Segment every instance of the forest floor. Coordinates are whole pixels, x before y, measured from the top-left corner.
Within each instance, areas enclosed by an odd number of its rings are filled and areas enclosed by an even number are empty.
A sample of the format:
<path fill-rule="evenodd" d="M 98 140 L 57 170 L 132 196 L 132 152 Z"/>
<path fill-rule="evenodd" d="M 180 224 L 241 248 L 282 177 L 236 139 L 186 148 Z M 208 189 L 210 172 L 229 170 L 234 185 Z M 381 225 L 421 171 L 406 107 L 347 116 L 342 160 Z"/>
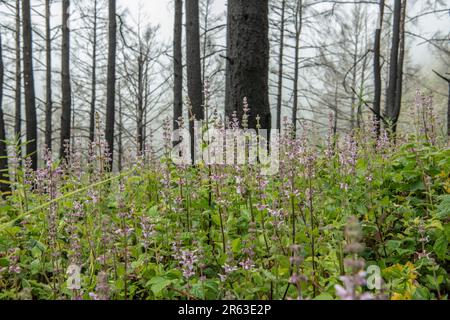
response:
<path fill-rule="evenodd" d="M 279 171 L 273 175 L 263 175 L 262 165 L 177 165 L 167 157 L 158 160 L 150 147 L 145 157 L 127 157 L 121 174 L 107 171 L 107 154 L 104 141 L 98 140 L 92 144 L 89 156 L 83 156 L 80 150 L 72 150 L 67 161 L 54 161 L 49 151 L 44 154 L 44 166 L 34 173 L 27 164 L 13 168 L 12 191 L 0 202 L 0 299 L 356 299 L 448 299 L 450 288 L 448 272 L 450 229 L 450 150 L 444 140 L 425 128 L 420 136 L 408 135 L 391 142 L 384 131 L 378 141 L 373 131 L 356 131 L 338 138 L 330 135 L 321 143 L 312 140 L 316 133 L 306 130 L 296 138 L 286 134 L 280 141 Z"/>

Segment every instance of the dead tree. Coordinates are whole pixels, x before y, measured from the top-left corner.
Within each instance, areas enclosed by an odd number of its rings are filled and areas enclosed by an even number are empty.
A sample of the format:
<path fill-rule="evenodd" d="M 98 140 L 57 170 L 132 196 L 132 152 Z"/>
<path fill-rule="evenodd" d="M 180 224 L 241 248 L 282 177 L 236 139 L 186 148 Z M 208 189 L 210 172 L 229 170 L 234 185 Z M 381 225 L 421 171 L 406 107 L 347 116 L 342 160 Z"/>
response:
<path fill-rule="evenodd" d="M 70 68 L 70 31 L 69 27 L 70 9 L 70 0 L 63 0 L 62 5 L 62 56 L 61 60 L 62 82 L 62 102 L 61 123 L 60 146 L 60 156 L 61 158 L 65 157 L 65 143 L 70 141 L 71 133 L 71 114 L 72 110 L 71 106 L 72 102 L 71 91 Z"/>
<path fill-rule="evenodd" d="M 250 108 L 248 124 L 249 128 L 256 128 L 258 118 L 262 129 L 271 129 L 271 116 L 269 103 L 268 88 L 269 49 L 268 26 L 268 0 L 230 0 L 228 3 L 228 20 L 227 25 L 228 29 L 227 60 L 228 84 L 226 93 L 227 97 L 226 115 L 230 118 L 233 112 L 237 112 L 239 119 L 242 119 L 243 113 L 243 99 L 247 98 Z"/>
<path fill-rule="evenodd" d="M 448 84 L 448 94 L 447 111 L 447 134 L 450 138 L 450 77 L 446 77 L 439 73 L 433 70 L 434 73 L 443 80 L 447 82 Z"/>
<path fill-rule="evenodd" d="M 107 84 L 106 121 L 105 137 L 110 150 L 110 156 L 109 167 L 111 171 L 113 169 L 114 147 L 114 137 L 115 115 L 115 95 L 116 73 L 116 62 L 117 40 L 116 6 L 116 0 L 109 0 L 109 12 L 108 48 Z"/>
<path fill-rule="evenodd" d="M 186 20 L 186 53 L 187 75 L 187 83 L 189 100 L 192 107 L 192 117 L 198 120 L 204 120 L 203 102 L 201 66 L 200 53 L 199 8 L 198 0 L 185 0 Z M 194 123 L 192 118 L 189 122 L 189 127 L 191 139 L 191 156 L 194 160 Z"/>
<path fill-rule="evenodd" d="M 51 0 L 45 0 L 45 30 L 46 52 L 46 89 L 45 112 L 45 144 L 48 149 L 52 150 L 52 65 L 51 67 L 52 61 L 51 37 L 50 14 L 50 10 Z"/>
<path fill-rule="evenodd" d="M 375 115 L 376 123 L 376 127 L 377 137 L 381 136 L 380 135 L 381 116 L 381 102 L 382 88 L 381 65 L 381 43 L 382 27 L 383 23 L 385 2 L 384 0 L 380 0 L 379 11 L 378 22 L 375 34 L 374 49 L 374 98 L 373 107 Z"/>
<path fill-rule="evenodd" d="M 32 38 L 31 11 L 30 0 L 23 0 L 22 5 L 23 27 L 23 50 L 24 72 L 25 104 L 26 126 L 26 138 L 27 142 L 26 149 L 26 154 L 31 160 L 31 169 L 36 170 L 38 165 L 37 142 L 38 133 L 37 132 L 37 122 L 36 107 L 34 82 Z"/>
<path fill-rule="evenodd" d="M 96 96 L 97 74 L 96 75 L 97 69 L 97 41 L 98 7 L 97 8 L 98 2 L 95 0 L 93 2 L 94 7 L 93 10 L 93 22 L 92 29 L 93 33 L 92 48 L 92 55 L 91 78 L 91 94 L 90 109 L 89 132 L 89 138 L 92 143 L 95 138 L 95 128 Z"/>
<path fill-rule="evenodd" d="M 2 40 L 1 29 L 0 32 L 0 192 L 4 193 L 10 191 L 10 185 L 8 182 L 9 178 L 8 171 L 8 157 L 6 139 L 7 141 L 5 124 L 3 110 L 3 96 L 4 74 L 3 54 L 2 45 Z"/>
<path fill-rule="evenodd" d="M 278 68 L 278 72 L 277 95 L 277 129 L 280 130 L 281 128 L 281 114 L 282 104 L 283 82 L 283 70 L 284 48 L 284 44 L 285 22 L 286 0 L 282 0 L 281 8 L 280 31 L 280 42 L 278 62 L 279 67 Z"/>
<path fill-rule="evenodd" d="M 21 25 L 20 4 L 20 0 L 16 0 L 16 11 L 15 24 L 16 22 L 15 31 L 15 57 L 16 61 L 15 78 L 15 123 L 14 128 L 15 138 L 18 139 L 17 144 L 21 145 L 22 131 L 21 127 L 22 119 L 22 114 L 21 110 L 22 102 L 22 80 L 21 57 Z M 19 148 L 17 157 L 22 157 L 22 148 Z"/>
<path fill-rule="evenodd" d="M 392 29 L 392 40 L 390 56 L 390 60 L 389 79 L 388 86 L 386 94 L 386 105 L 385 116 L 390 122 L 392 133 L 395 133 L 396 128 L 396 124 L 398 120 L 396 109 L 396 102 L 397 96 L 399 92 L 398 88 L 399 80 L 398 82 L 399 70 L 399 54 L 400 50 L 401 30 L 402 0 L 395 0 L 394 9 L 394 15 Z"/>
<path fill-rule="evenodd" d="M 173 122 L 173 128 L 174 130 L 178 129 L 178 120 L 183 114 L 183 96 L 182 98 L 183 90 L 183 82 L 182 47 L 182 12 L 183 0 L 175 0 L 174 32 L 173 49 L 173 57 L 174 79 L 174 89 Z"/>

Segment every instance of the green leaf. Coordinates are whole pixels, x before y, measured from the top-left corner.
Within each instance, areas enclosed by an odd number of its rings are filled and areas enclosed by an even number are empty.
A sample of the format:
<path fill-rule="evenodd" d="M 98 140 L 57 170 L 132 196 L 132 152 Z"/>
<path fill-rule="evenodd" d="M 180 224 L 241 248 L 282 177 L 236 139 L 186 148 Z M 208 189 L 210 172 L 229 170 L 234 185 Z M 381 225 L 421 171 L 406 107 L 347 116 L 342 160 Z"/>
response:
<path fill-rule="evenodd" d="M 442 201 L 441 202 L 437 207 L 437 217 L 440 219 L 445 219 L 449 217 L 450 217 L 450 195 L 446 195 L 441 197 Z"/>
<path fill-rule="evenodd" d="M 9 266 L 9 260 L 6 258 L 0 258 L 0 267 L 5 267 Z"/>
<path fill-rule="evenodd" d="M 204 297 L 204 288 L 201 283 L 196 283 L 191 289 L 191 293 L 196 297 L 200 298 Z"/>
<path fill-rule="evenodd" d="M 31 251 L 33 257 L 37 258 L 41 256 L 42 252 L 39 248 L 35 246 L 35 247 L 32 248 Z"/>
<path fill-rule="evenodd" d="M 234 253 L 238 253 L 241 247 L 241 239 L 239 238 L 232 240 L 232 250 Z"/>
<path fill-rule="evenodd" d="M 430 298 L 430 294 L 428 289 L 423 287 L 419 287 L 414 291 L 413 298 L 415 300 L 429 300 Z"/>
<path fill-rule="evenodd" d="M 155 217 L 155 218 L 159 216 L 158 211 L 158 207 L 156 206 L 151 207 L 148 211 L 148 215 L 151 217 Z"/>
<path fill-rule="evenodd" d="M 430 275 L 426 275 L 426 278 L 429 283 L 432 287 L 432 289 L 438 290 L 441 282 L 442 282 L 443 278 L 441 276 L 441 278 L 439 277 L 435 279 L 434 277 Z"/>
<path fill-rule="evenodd" d="M 334 300 L 334 298 L 328 293 L 323 293 L 319 295 L 314 298 L 313 300 Z"/>
<path fill-rule="evenodd" d="M 36 260 L 33 260 L 30 265 L 30 269 L 32 274 L 34 275 L 39 273 L 40 269 L 40 262 L 37 258 Z"/>
<path fill-rule="evenodd" d="M 439 237 L 438 238 L 434 244 L 433 249 L 439 259 L 444 260 L 446 256 L 447 253 L 448 241 L 444 233 L 441 233 L 441 236 Z"/>
<path fill-rule="evenodd" d="M 149 286 L 150 284 L 152 292 L 156 295 L 158 295 L 167 287 L 171 284 L 172 284 L 173 280 L 168 279 L 164 277 L 155 277 L 153 278 L 147 282 L 146 286 Z"/>

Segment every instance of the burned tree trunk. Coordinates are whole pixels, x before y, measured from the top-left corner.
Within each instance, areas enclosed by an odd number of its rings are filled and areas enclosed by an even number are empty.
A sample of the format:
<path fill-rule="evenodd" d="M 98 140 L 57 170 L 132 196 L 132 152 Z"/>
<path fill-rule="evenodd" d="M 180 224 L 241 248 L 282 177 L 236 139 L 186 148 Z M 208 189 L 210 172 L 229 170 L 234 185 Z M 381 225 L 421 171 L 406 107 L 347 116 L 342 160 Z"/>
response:
<path fill-rule="evenodd" d="M 93 142 L 95 138 L 95 116 L 96 106 L 95 108 L 96 102 L 96 82 L 97 74 L 96 76 L 97 68 L 97 9 L 97 0 L 94 0 L 93 24 L 93 31 L 92 52 L 92 56 L 91 79 L 91 90 L 90 113 L 89 136 L 90 141 Z"/>
<path fill-rule="evenodd" d="M 280 38 L 279 59 L 279 63 L 277 91 L 277 129 L 280 130 L 281 128 L 281 114 L 282 104 L 283 82 L 283 75 L 284 43 L 285 21 L 285 16 L 286 0 L 282 0 L 281 10 L 280 33 Z"/>
<path fill-rule="evenodd" d="M 250 108 L 248 124 L 249 128 L 256 128 L 257 118 L 259 116 L 262 129 L 271 129 L 271 117 L 268 93 L 269 42 L 268 35 L 268 0 L 230 0 L 228 3 L 228 30 L 227 59 L 229 59 L 229 65 L 227 69 L 229 80 L 229 85 L 226 92 L 228 104 L 227 109 L 227 116 L 230 116 L 233 111 L 237 112 L 239 118 L 242 119 L 243 113 L 243 99 L 247 97 Z"/>
<path fill-rule="evenodd" d="M 21 110 L 22 96 L 22 81 L 21 58 L 21 40 L 20 42 L 21 34 L 20 7 L 20 0 L 16 0 L 16 15 L 15 46 L 16 65 L 15 76 L 15 121 L 14 130 L 15 136 L 18 140 L 18 145 L 21 145 L 21 140 L 22 134 L 21 130 L 22 114 Z M 17 156 L 20 157 L 22 156 L 22 148 L 20 148 Z"/>
<path fill-rule="evenodd" d="M 177 122 L 180 117 L 182 117 L 182 106 L 183 102 L 182 93 L 183 77 L 182 54 L 182 10 L 183 0 L 175 0 L 175 8 L 174 31 L 174 39 L 173 46 L 174 54 L 173 58 L 174 78 L 174 99 L 173 128 L 174 130 L 178 129 L 178 124 Z"/>
<path fill-rule="evenodd" d="M 115 95 L 116 73 L 116 62 L 117 40 L 116 6 L 116 0 L 109 0 L 109 20 L 108 43 L 108 55 L 107 78 L 107 91 L 106 114 L 106 122 L 105 137 L 109 147 L 111 157 L 109 163 L 110 170 L 113 170 L 114 147 L 114 136 L 115 114 Z"/>
<path fill-rule="evenodd" d="M 37 151 L 37 120 L 36 111 L 35 90 L 34 85 L 33 62 L 32 39 L 31 10 L 30 0 L 23 0 L 22 5 L 23 27 L 23 49 L 24 71 L 25 104 L 26 124 L 26 137 L 27 141 L 26 150 L 26 154 L 31 158 L 31 168 L 36 171 L 37 167 L 38 158 Z"/>
<path fill-rule="evenodd" d="M 123 167 L 123 160 L 122 162 L 123 156 L 123 123 L 122 102 L 122 98 L 121 85 L 119 81 L 118 88 L 118 97 L 119 111 L 118 109 L 119 117 L 119 126 L 118 131 L 119 129 L 118 136 L 118 168 L 119 172 L 121 172 Z"/>
<path fill-rule="evenodd" d="M 295 15 L 295 50 L 294 73 L 294 77 L 293 86 L 294 88 L 293 97 L 292 122 L 294 134 L 297 130 L 298 99 L 299 72 L 300 62 L 299 56 L 300 44 L 300 38 L 302 30 L 303 18 L 303 0 L 298 0 Z"/>
<path fill-rule="evenodd" d="M 144 92 L 144 65 L 145 61 L 144 56 L 142 51 L 143 49 L 141 45 L 138 60 L 138 94 L 137 99 L 138 97 L 137 112 L 137 134 L 138 154 L 139 152 L 142 156 L 144 152 Z"/>
<path fill-rule="evenodd" d="M 186 49 L 187 71 L 187 78 L 188 94 L 192 109 L 192 115 L 198 120 L 204 120 L 202 85 L 200 50 L 199 16 L 199 7 L 198 0 L 185 0 L 186 14 Z M 189 127 L 191 139 L 191 156 L 194 160 L 194 122 L 189 120 Z"/>
<path fill-rule="evenodd" d="M 382 29 L 384 13 L 385 0 L 380 0 L 379 13 L 378 23 L 377 28 L 375 33 L 374 50 L 374 98 L 373 107 L 375 115 L 376 122 L 376 126 L 377 138 L 380 134 L 381 118 L 381 103 L 382 87 L 381 68 L 381 64 L 380 60 L 381 56 L 381 41 Z"/>
<path fill-rule="evenodd" d="M 71 106 L 72 100 L 71 96 L 70 69 L 70 34 L 69 25 L 70 11 L 69 13 L 70 5 L 70 0 L 63 0 L 62 5 L 62 56 L 61 60 L 62 82 L 62 104 L 61 123 L 60 146 L 60 156 L 61 158 L 65 157 L 65 143 L 70 141 L 71 131 Z"/>
<path fill-rule="evenodd" d="M 450 79 L 448 79 L 448 95 L 447 112 L 447 134 L 449 138 L 450 136 Z"/>
<path fill-rule="evenodd" d="M 439 73 L 433 70 L 434 73 L 439 77 L 448 83 L 448 93 L 447 110 L 447 134 L 450 138 L 450 77 L 446 77 Z"/>
<path fill-rule="evenodd" d="M 50 17 L 50 0 L 45 0 L 45 21 L 46 53 L 46 90 L 45 113 L 45 143 L 48 149 L 52 150 L 52 89 L 51 85 L 52 81 L 52 69 L 51 62 L 52 64 L 51 49 L 51 40 Z"/>
<path fill-rule="evenodd" d="M 9 180 L 8 171 L 8 157 L 6 141 L 6 131 L 3 110 L 3 95 L 4 73 L 3 54 L 1 32 L 0 33 L 0 181 L 0 192 L 4 193 L 10 191 L 10 185 L 6 182 Z"/>
<path fill-rule="evenodd" d="M 405 46 L 405 31 L 406 13 L 406 9 L 407 1 L 403 1 L 402 6 L 401 12 L 400 29 L 400 36 L 399 53 L 397 69 L 397 79 L 395 100 L 394 109 L 394 117 L 395 121 L 393 125 L 393 132 L 395 133 L 397 130 L 397 125 L 400 114 L 401 108 L 403 89 L 403 70 L 404 66 Z"/>
<path fill-rule="evenodd" d="M 396 126 L 397 118 L 396 120 L 395 105 L 396 97 L 398 88 L 397 87 L 398 83 L 397 78 L 398 78 L 399 58 L 400 36 L 401 22 L 402 0 L 395 0 L 394 11 L 394 16 L 393 29 L 391 51 L 390 56 L 390 60 L 389 81 L 386 96 L 386 111 L 385 109 L 386 118 L 390 121 L 391 129 L 393 133 Z"/>

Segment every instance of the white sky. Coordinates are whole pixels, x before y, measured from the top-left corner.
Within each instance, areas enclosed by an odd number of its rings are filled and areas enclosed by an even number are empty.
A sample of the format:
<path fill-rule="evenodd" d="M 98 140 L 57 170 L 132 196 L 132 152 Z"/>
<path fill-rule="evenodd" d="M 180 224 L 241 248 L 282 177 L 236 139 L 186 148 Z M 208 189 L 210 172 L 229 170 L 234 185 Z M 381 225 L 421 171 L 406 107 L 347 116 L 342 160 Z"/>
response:
<path fill-rule="evenodd" d="M 160 24 L 161 28 L 161 36 L 164 41 L 171 41 L 173 30 L 173 0 L 117 0 L 118 8 L 128 9 L 131 15 L 137 19 L 140 9 L 142 16 L 147 16 L 152 25 Z M 418 28 L 414 32 L 419 31 L 421 35 L 429 35 L 439 30 L 450 30 L 450 14 L 443 14 L 440 19 L 433 15 L 431 15 L 421 18 Z M 429 50 L 425 44 L 418 46 L 414 46 L 411 51 L 416 62 L 423 62 L 424 58 L 429 58 Z M 214 7 L 214 13 L 226 13 L 226 0 L 215 0 Z M 409 10 L 409 14 L 413 15 L 423 7 L 425 0 L 417 0 Z"/>
<path fill-rule="evenodd" d="M 173 21 L 174 19 L 173 0 L 117 0 L 118 9 L 128 9 L 131 15 L 137 19 L 140 10 L 142 11 L 141 15 L 145 15 L 149 18 L 149 22 L 153 25 L 159 24 L 161 27 L 161 37 L 166 41 L 171 41 L 173 33 Z M 226 0 L 215 0 L 213 8 L 214 13 L 226 12 Z M 184 6 L 183 11 L 184 13 Z"/>

